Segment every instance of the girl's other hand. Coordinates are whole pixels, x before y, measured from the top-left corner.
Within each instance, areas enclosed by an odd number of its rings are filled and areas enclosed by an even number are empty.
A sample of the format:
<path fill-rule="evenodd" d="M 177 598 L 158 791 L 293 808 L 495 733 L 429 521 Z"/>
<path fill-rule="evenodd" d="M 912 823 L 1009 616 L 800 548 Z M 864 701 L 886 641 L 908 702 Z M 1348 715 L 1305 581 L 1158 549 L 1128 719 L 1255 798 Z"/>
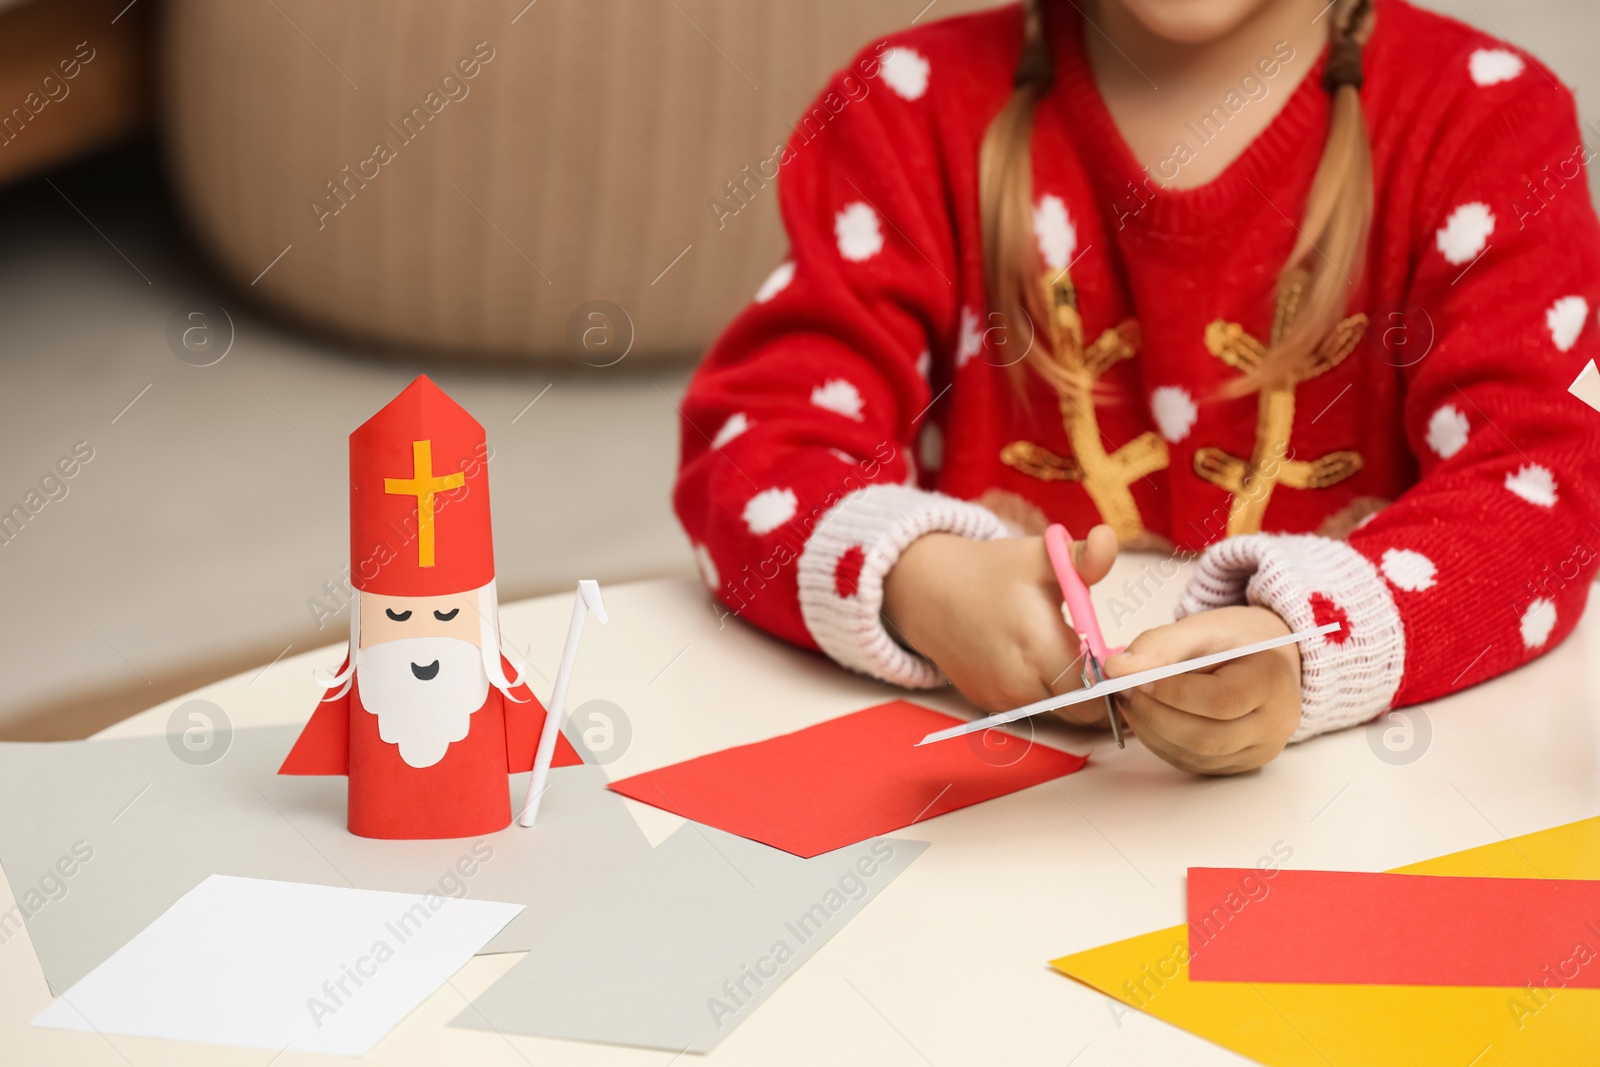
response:
<path fill-rule="evenodd" d="M 1258 768 L 1278 756 L 1299 724 L 1301 713 L 1301 663 L 1298 645 L 1289 645 L 1133 689 L 1117 697 L 1123 715 L 1143 744 L 1172 765 L 1196 774 L 1225 775 Z M 1105 666 L 1108 677 L 1118 677 L 1291 633 L 1284 621 L 1268 608 L 1239 606 L 1205 611 L 1141 634 L 1122 654 L 1110 658 Z"/>
<path fill-rule="evenodd" d="M 976 541 L 949 534 L 927 534 L 911 544 L 885 578 L 883 611 L 893 633 L 930 661 L 973 703 L 988 712 L 1005 710 L 1080 686 L 1081 667 L 1078 637 L 1065 623 L 1062 612 L 1063 596 L 1049 562 L 1042 537 Z M 1086 584 L 1096 583 L 1107 574 L 1118 553 L 1115 533 L 1102 524 L 1072 546 L 1073 562 Z M 1099 702 L 1063 710 L 1063 718 L 1084 725 L 1108 726 Z"/>

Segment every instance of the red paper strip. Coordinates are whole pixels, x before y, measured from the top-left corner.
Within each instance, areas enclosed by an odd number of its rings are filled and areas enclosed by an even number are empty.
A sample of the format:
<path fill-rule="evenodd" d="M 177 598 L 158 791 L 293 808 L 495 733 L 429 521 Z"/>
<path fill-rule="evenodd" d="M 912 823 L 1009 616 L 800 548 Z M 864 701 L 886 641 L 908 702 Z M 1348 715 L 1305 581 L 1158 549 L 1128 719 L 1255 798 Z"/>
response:
<path fill-rule="evenodd" d="M 920 737 L 961 720 L 905 701 L 895 701 L 858 711 L 793 733 L 707 755 L 610 784 L 614 791 L 688 818 L 808 858 L 966 806 L 1014 792 L 1078 771 L 1087 759 L 996 731 L 973 736 L 972 742 L 914 747 Z"/>
<path fill-rule="evenodd" d="M 1201 868 L 1188 869 L 1189 971 L 1191 980 L 1339 984 L 1410 985 L 1600 988 L 1600 881 L 1460 877 L 1374 873 Z"/>

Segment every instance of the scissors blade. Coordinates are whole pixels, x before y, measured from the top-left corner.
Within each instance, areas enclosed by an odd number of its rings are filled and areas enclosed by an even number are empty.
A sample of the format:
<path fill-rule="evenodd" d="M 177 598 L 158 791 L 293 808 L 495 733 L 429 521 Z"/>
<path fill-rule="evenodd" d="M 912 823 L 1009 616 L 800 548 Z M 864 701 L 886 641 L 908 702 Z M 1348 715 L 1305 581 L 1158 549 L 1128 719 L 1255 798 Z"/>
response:
<path fill-rule="evenodd" d="M 1100 660 L 1091 652 L 1086 652 L 1084 667 L 1080 675 L 1085 690 L 1107 680 Z M 1104 699 L 1109 726 L 1114 740 L 1119 748 L 1125 747 L 1124 741 L 1113 697 L 1108 695 Z"/>
<path fill-rule="evenodd" d="M 1338 631 L 1342 625 L 1336 622 L 1225 651 L 1211 654 L 1101 682 L 1083 689 L 1055 696 L 1017 708 L 926 735 L 915 747 L 933 743 L 989 729 L 1025 718 L 1114 694 L 1167 678 Z"/>
<path fill-rule="evenodd" d="M 1116 703 L 1112 695 L 1105 695 L 1104 700 L 1109 724 L 1114 741 L 1119 749 L 1125 748 L 1125 741 L 1117 711 Z M 1096 684 L 1103 683 L 1107 681 L 1102 663 L 1091 655 L 1088 660 L 1093 669 Z"/>

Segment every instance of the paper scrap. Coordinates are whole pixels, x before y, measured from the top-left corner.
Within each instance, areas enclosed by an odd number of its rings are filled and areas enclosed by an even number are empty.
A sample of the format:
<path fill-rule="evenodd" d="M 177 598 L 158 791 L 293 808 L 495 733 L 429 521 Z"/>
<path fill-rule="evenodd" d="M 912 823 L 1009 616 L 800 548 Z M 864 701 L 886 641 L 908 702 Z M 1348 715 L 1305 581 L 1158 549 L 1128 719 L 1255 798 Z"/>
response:
<path fill-rule="evenodd" d="M 1119 1020 L 1140 1010 L 1257 1061 L 1279 1067 L 1326 1067 L 1331 1064 L 1360 1064 L 1364 1067 L 1413 1067 L 1418 1064 L 1600 1063 L 1600 990 L 1571 987 L 1568 975 L 1580 968 L 1600 968 L 1600 940 L 1583 938 L 1587 952 L 1571 951 L 1545 962 L 1527 986 L 1479 987 L 1191 982 L 1187 958 L 1204 954 L 1205 946 L 1191 947 L 1182 924 L 1051 961 L 1057 970 L 1112 997 L 1112 1016 Z M 1400 868 L 1392 873 L 1505 878 L 1600 879 L 1600 818 L 1593 818 Z"/>
<path fill-rule="evenodd" d="M 440 987 L 518 913 L 524 905 L 213 875 L 189 892 L 37 1016 L 33 1026 L 259 1048 L 363 1056 L 420 1003 Z"/>
<path fill-rule="evenodd" d="M 598 767 L 577 766 L 553 770 L 539 825 L 470 838 L 424 841 L 383 841 L 355 837 L 346 830 L 346 783 L 342 778 L 278 776 L 275 770 L 296 738 L 296 726 L 236 729 L 222 758 L 200 767 L 178 758 L 165 736 L 81 742 L 0 744 L 0 860 L 18 906 L 15 912 L 0 911 L 0 947 L 27 931 L 53 993 L 70 987 L 211 873 L 360 888 L 520 902 L 531 905 L 485 947 L 488 952 L 522 951 L 590 893 L 650 848 L 625 802 L 605 788 L 606 776 Z M 508 798 L 522 799 L 526 774 L 507 779 Z"/>
<path fill-rule="evenodd" d="M 684 817 L 808 857 L 1073 773 L 1086 764 L 1086 758 L 1021 740 L 1017 756 L 987 757 L 980 745 L 944 745 L 916 748 L 915 742 L 929 732 L 961 722 L 951 716 L 904 701 L 892 701 L 763 741 L 720 751 L 612 783 L 612 790 Z"/>
<path fill-rule="evenodd" d="M 1600 410 L 1600 368 L 1597 368 L 1595 361 L 1590 360 L 1569 388 L 1570 393 L 1596 410 Z"/>
<path fill-rule="evenodd" d="M 1268 880 L 1252 869 L 1191 868 L 1188 873 L 1189 943 L 1206 945 L 1190 962 L 1191 981 L 1217 981 L 1482 986 L 1513 986 L 1535 981 L 1546 964 L 1572 956 L 1574 946 L 1585 940 L 1600 950 L 1600 881 L 1532 878 L 1484 878 L 1378 873 L 1279 870 Z M 1600 989 L 1600 967 L 1571 967 L 1566 987 Z"/>
<path fill-rule="evenodd" d="M 685 824 L 536 944 L 530 953 L 451 1022 L 452 1026 L 663 1049 L 674 1054 L 708 1052 L 891 882 L 928 846 L 923 842 L 881 837 L 806 860 L 709 827 Z"/>

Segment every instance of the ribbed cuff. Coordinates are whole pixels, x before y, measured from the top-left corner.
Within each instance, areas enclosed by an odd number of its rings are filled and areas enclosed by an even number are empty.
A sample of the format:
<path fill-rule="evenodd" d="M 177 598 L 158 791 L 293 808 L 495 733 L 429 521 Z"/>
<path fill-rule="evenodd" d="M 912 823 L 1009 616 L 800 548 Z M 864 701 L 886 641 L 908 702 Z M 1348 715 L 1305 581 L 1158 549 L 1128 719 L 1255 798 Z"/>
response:
<path fill-rule="evenodd" d="M 933 688 L 947 683 L 931 663 L 898 644 L 887 632 L 881 615 L 884 579 L 904 551 L 914 540 L 929 533 L 950 533 L 982 541 L 1006 537 L 1005 525 L 988 509 L 952 497 L 899 485 L 877 485 L 861 489 L 844 498 L 816 525 L 800 557 L 797 573 L 801 613 L 812 637 L 826 654 L 847 668 L 908 688 Z"/>
<path fill-rule="evenodd" d="M 1257 534 L 1230 538 L 1207 548 L 1179 604 L 1178 617 L 1222 606 L 1247 604 L 1271 608 L 1295 631 L 1339 621 L 1343 630 L 1302 642 L 1302 719 L 1290 742 L 1369 721 L 1390 708 L 1403 676 L 1406 642 L 1401 618 L 1383 577 L 1373 563 L 1347 544 L 1320 536 Z"/>

